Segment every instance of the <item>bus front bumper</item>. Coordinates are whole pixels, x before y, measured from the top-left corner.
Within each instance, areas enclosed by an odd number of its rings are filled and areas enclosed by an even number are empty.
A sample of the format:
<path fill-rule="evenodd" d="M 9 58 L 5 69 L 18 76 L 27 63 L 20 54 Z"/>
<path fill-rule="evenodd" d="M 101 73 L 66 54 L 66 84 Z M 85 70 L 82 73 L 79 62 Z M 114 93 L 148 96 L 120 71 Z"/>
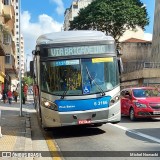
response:
<path fill-rule="evenodd" d="M 121 119 L 120 107 L 120 103 L 118 101 L 117 103 L 110 107 L 106 108 L 93 110 L 81 111 L 63 112 L 55 112 L 55 110 L 53 114 L 47 114 L 47 116 L 43 115 L 43 117 L 42 122 L 45 127 L 56 127 L 65 126 L 80 125 L 89 124 L 102 123 L 100 124 L 109 123 L 116 123 L 120 121 Z M 46 114 L 46 111 L 45 112 Z"/>

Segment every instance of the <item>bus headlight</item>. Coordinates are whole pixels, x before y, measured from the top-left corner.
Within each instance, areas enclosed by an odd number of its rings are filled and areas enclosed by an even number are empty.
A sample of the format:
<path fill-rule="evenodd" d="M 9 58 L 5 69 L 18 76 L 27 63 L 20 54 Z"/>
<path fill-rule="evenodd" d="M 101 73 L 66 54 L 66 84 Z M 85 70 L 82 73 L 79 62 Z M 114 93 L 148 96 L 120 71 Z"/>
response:
<path fill-rule="evenodd" d="M 110 101 L 110 106 L 112 106 L 112 105 L 120 100 L 120 95 L 119 94 L 113 97 L 112 98 Z"/>
<path fill-rule="evenodd" d="M 43 101 L 42 102 L 42 106 L 43 106 L 52 110 L 58 111 L 58 108 L 56 104 L 52 102 L 45 100 Z"/>

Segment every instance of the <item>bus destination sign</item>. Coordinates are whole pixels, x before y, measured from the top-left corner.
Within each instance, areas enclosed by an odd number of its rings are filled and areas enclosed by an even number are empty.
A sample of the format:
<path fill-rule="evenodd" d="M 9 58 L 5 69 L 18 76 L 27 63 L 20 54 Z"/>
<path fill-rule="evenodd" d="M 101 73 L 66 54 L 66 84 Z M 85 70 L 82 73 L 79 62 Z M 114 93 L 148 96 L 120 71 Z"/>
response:
<path fill-rule="evenodd" d="M 79 55 L 95 54 L 110 53 L 114 53 L 114 46 L 113 44 L 109 44 L 107 45 L 103 45 L 89 46 L 85 46 L 73 47 L 57 48 L 49 48 L 48 51 L 48 57 L 55 57 L 64 56 Z"/>

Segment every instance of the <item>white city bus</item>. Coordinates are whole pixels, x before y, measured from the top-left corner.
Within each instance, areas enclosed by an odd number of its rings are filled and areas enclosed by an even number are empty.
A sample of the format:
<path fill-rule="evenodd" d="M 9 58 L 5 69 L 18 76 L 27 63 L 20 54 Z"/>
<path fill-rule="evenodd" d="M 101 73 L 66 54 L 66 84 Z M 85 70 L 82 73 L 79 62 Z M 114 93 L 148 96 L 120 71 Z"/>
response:
<path fill-rule="evenodd" d="M 103 32 L 97 31 L 65 31 L 59 32 L 41 35 L 37 40 L 36 50 L 33 52 L 34 56 L 33 65 L 34 88 L 34 92 L 37 90 L 36 94 L 34 94 L 35 106 L 41 123 L 44 128 L 75 125 L 82 125 L 87 124 L 96 126 L 100 126 L 105 123 L 117 123 L 121 120 L 120 105 L 120 94 L 119 71 L 117 53 L 115 47 L 115 40 L 110 36 L 106 36 Z"/>

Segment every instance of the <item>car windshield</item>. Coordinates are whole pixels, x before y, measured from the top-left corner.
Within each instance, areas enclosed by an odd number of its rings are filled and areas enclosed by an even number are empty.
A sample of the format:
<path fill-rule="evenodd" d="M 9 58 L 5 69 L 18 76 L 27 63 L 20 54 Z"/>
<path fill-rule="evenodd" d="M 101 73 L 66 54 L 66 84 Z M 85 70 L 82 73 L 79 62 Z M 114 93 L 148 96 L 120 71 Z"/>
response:
<path fill-rule="evenodd" d="M 133 93 L 134 97 L 140 97 L 138 98 L 145 97 L 160 97 L 160 91 L 159 93 L 158 89 L 154 88 L 150 89 L 133 89 Z"/>

